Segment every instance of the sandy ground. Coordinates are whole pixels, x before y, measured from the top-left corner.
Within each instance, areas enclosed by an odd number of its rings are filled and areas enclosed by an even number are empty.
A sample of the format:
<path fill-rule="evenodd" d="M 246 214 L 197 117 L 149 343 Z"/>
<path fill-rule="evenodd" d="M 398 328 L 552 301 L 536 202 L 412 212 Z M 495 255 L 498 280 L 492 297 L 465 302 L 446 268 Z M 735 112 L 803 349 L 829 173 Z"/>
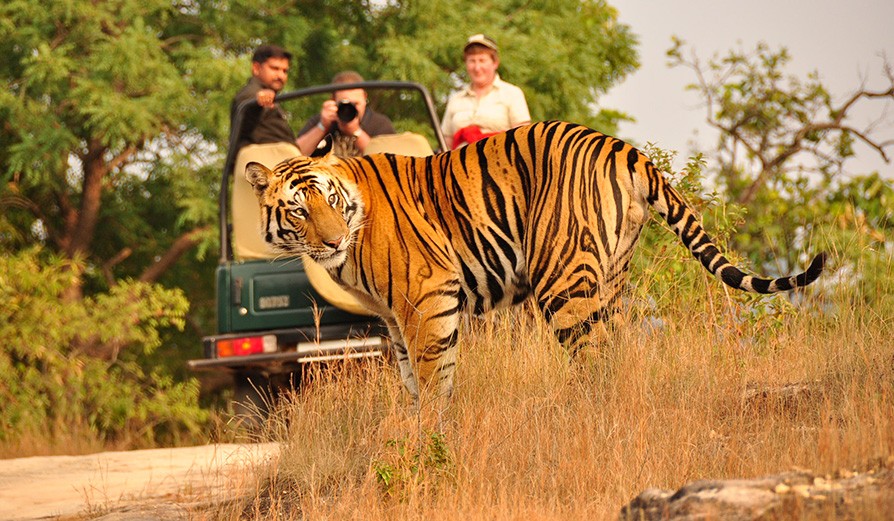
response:
<path fill-rule="evenodd" d="M 148 502 L 174 504 L 196 500 L 207 500 L 216 497 L 232 497 L 242 488 L 252 486 L 253 473 L 249 470 L 276 456 L 279 448 L 274 444 L 217 444 L 205 446 L 120 452 L 107 452 L 83 456 L 65 456 L 35 457 L 0 460 L 0 520 L 20 521 L 84 515 L 89 518 L 91 513 L 100 513 Z"/>

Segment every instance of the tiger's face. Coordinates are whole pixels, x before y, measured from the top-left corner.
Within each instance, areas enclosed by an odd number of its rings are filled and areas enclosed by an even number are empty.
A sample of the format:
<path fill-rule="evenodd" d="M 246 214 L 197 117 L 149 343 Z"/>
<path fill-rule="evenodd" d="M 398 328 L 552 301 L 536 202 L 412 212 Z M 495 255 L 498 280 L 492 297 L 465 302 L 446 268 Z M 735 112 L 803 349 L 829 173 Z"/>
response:
<path fill-rule="evenodd" d="M 356 186 L 334 175 L 326 159 L 316 160 L 304 157 L 297 157 L 282 162 L 272 170 L 256 162 L 248 163 L 245 172 L 245 177 L 253 187 L 258 198 L 265 242 L 277 252 L 289 255 L 307 255 L 325 268 L 337 268 L 345 262 L 348 250 L 362 225 L 363 215 L 363 205 Z"/>

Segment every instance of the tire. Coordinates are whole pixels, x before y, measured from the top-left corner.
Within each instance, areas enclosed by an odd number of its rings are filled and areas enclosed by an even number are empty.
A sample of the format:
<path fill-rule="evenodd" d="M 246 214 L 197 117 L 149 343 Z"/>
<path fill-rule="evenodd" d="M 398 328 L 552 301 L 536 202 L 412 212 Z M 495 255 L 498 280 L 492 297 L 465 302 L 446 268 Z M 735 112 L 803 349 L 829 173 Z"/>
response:
<path fill-rule="evenodd" d="M 275 397 L 268 378 L 264 375 L 249 373 L 237 373 L 234 378 L 234 393 L 232 405 L 234 417 L 238 423 L 254 430 L 263 426 L 272 407 Z"/>
<path fill-rule="evenodd" d="M 238 372 L 234 378 L 234 394 L 232 405 L 234 416 L 237 422 L 245 425 L 253 430 L 257 430 L 264 425 L 269 416 L 284 397 L 300 388 L 302 380 L 303 368 L 299 366 L 288 372 L 274 374 L 269 376 L 253 372 Z"/>

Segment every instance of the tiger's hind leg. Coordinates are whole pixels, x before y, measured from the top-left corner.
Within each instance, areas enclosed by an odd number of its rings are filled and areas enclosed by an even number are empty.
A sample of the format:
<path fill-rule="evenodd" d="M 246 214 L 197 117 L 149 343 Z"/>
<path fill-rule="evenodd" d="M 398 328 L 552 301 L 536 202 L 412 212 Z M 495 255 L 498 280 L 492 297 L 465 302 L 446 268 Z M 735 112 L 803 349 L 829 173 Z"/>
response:
<path fill-rule="evenodd" d="M 536 274 L 542 285 L 535 286 L 534 291 L 539 306 L 557 337 L 573 356 L 582 351 L 599 355 L 594 350 L 609 340 L 609 329 L 624 322 L 624 317 L 621 312 L 621 296 L 625 291 L 629 265 L 641 226 L 636 206 L 630 205 L 623 228 L 625 232 L 619 236 L 615 250 L 606 258 L 591 251 L 573 251 L 561 259 L 561 267 L 547 277 L 547 269 Z"/>
<path fill-rule="evenodd" d="M 591 357 L 597 355 L 596 349 L 607 342 L 609 338 L 609 328 L 622 321 L 619 305 L 618 293 L 606 300 L 599 297 L 598 292 L 594 291 L 593 295 L 569 297 L 564 295 L 546 295 L 538 299 L 538 303 L 555 335 L 572 357 L 577 356 Z"/>

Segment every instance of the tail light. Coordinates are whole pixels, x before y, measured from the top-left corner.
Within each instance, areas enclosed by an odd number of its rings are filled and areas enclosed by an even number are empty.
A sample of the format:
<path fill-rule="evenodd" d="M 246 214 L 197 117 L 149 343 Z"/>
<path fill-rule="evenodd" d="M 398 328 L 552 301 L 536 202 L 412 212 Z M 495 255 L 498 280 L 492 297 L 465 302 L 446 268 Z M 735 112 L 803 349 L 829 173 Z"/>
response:
<path fill-rule="evenodd" d="M 218 340 L 216 344 L 217 356 L 221 358 L 236 356 L 243 356 L 262 353 L 274 353 L 277 349 L 276 335 L 265 335 L 261 336 L 243 337 Z"/>

